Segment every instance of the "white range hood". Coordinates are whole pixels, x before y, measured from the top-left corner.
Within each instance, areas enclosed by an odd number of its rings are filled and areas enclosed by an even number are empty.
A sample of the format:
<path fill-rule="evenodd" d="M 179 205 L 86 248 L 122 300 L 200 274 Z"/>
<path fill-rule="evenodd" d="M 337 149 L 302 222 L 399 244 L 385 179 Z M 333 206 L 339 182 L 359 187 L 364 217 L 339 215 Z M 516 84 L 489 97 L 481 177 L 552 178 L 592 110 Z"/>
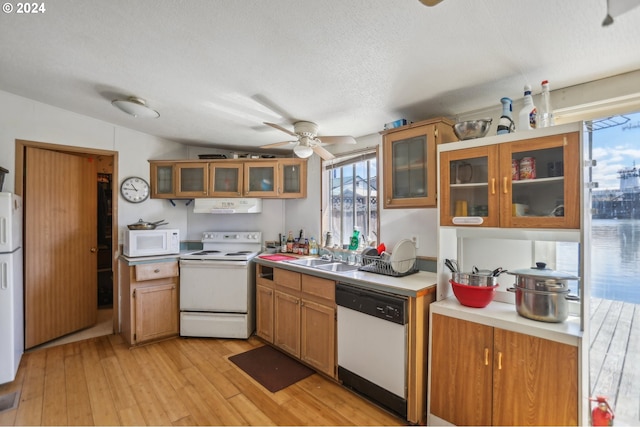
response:
<path fill-rule="evenodd" d="M 248 213 L 260 213 L 262 210 L 262 199 L 256 198 L 196 198 L 194 201 L 194 213 L 223 214 Z"/>

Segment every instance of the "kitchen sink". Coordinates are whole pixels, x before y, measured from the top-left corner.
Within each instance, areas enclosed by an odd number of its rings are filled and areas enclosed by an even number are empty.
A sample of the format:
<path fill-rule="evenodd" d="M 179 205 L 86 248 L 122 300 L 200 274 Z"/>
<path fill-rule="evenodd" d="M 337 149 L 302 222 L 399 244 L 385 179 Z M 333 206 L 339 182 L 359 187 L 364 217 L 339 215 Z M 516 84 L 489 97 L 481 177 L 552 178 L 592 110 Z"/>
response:
<path fill-rule="evenodd" d="M 338 262 L 337 263 L 333 263 L 329 263 L 322 265 L 316 265 L 315 268 L 321 270 L 335 272 L 346 272 L 356 270 L 359 268 L 355 265 L 350 265 Z"/>
<path fill-rule="evenodd" d="M 309 258 L 305 259 L 300 259 L 289 261 L 287 261 L 288 263 L 302 266 L 311 267 L 316 267 L 320 266 L 334 263 L 333 261 L 317 258 Z"/>

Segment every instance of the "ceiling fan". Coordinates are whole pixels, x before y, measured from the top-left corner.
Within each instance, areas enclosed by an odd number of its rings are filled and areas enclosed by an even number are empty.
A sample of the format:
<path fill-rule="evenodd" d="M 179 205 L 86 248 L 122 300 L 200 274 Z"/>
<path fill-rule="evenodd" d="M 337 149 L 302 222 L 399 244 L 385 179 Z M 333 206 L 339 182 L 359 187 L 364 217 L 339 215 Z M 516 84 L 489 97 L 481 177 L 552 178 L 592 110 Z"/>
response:
<path fill-rule="evenodd" d="M 304 121 L 298 121 L 293 124 L 294 129 L 293 131 L 273 123 L 265 122 L 263 123 L 290 135 L 297 139 L 290 141 L 285 141 L 266 145 L 259 148 L 272 148 L 287 145 L 292 145 L 294 153 L 301 158 L 309 158 L 314 152 L 325 160 L 333 159 L 335 156 L 324 148 L 322 145 L 341 143 L 346 144 L 356 144 L 356 140 L 351 136 L 317 136 L 318 125 L 312 122 Z"/>

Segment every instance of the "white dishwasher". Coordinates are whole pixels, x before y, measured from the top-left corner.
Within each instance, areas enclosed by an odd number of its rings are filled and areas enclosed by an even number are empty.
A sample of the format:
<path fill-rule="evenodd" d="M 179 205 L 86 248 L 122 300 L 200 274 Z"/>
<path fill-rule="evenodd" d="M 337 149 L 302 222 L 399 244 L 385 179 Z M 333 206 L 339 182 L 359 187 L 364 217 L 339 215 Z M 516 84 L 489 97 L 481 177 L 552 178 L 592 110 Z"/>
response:
<path fill-rule="evenodd" d="M 369 290 L 339 282 L 336 286 L 337 321 L 338 376 L 343 385 L 350 388 L 392 411 L 406 418 L 407 412 L 407 298 Z"/>

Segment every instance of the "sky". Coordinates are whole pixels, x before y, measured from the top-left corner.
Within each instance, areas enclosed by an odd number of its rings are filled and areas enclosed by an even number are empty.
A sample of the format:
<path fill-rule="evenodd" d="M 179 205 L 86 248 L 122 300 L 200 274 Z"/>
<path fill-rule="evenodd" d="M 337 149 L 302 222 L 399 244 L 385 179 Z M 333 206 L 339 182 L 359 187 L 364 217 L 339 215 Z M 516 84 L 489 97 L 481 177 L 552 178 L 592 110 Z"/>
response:
<path fill-rule="evenodd" d="M 593 131 L 593 157 L 597 162 L 597 166 L 593 168 L 593 181 L 598 183 L 598 190 L 609 189 L 617 190 L 619 186 L 618 171 L 625 167 L 632 167 L 635 163 L 640 169 L 640 112 L 612 117 L 611 122 L 622 123 L 628 118 L 627 122 L 620 125 Z"/>

